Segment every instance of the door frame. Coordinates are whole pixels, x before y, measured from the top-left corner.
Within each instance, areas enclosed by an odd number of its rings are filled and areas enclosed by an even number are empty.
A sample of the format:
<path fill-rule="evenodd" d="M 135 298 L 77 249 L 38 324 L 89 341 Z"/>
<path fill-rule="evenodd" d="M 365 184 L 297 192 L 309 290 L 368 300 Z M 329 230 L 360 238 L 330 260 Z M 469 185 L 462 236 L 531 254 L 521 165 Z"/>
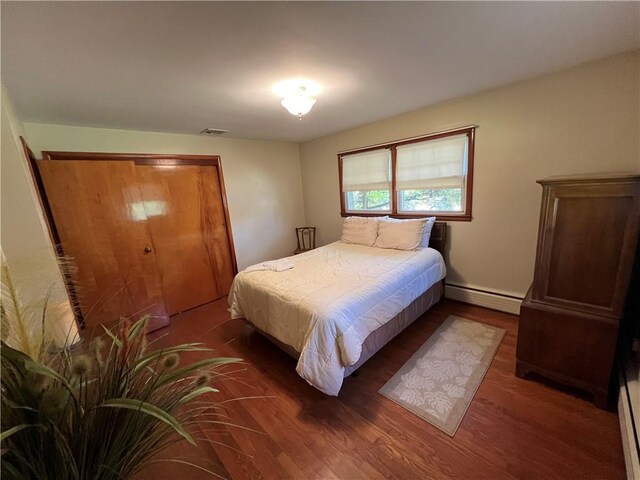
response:
<path fill-rule="evenodd" d="M 31 176 L 47 229 L 47 232 L 51 241 L 54 252 L 57 258 L 64 258 L 64 251 L 62 247 L 60 238 L 57 230 L 44 186 L 43 180 L 37 165 L 37 158 L 27 143 L 24 137 L 20 136 L 21 141 L 29 172 Z M 74 318 L 79 329 L 84 329 L 86 325 L 76 289 L 69 266 L 65 261 L 57 261 L 60 270 L 65 288 L 71 305 Z"/>
<path fill-rule="evenodd" d="M 237 263 L 227 199 L 220 155 L 194 155 L 172 154 L 130 153 L 86 152 L 62 151 L 42 151 L 42 161 L 71 160 L 86 161 L 130 161 L 137 165 L 172 166 L 211 166 L 217 169 L 218 185 L 220 190 L 227 232 L 227 238 L 234 276 L 238 273 Z M 25 140 L 21 136 L 33 181 L 35 185 L 49 232 L 56 251 L 63 254 L 60 240 L 41 176 L 37 167 L 36 157 L 28 146 Z M 61 264 L 61 269 L 67 290 L 73 305 L 77 323 L 81 329 L 85 326 L 75 290 L 68 273 Z"/>

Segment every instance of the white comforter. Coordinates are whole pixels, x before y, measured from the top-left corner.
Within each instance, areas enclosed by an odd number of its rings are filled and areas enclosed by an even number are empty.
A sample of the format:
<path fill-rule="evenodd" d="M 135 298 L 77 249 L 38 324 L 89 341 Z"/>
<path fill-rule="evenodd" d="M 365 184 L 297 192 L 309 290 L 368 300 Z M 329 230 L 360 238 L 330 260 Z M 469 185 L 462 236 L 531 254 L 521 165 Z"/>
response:
<path fill-rule="evenodd" d="M 434 249 L 428 248 L 415 251 L 402 251 L 336 242 L 288 259 L 294 264 L 292 269 L 280 272 L 270 271 L 241 272 L 235 277 L 228 297 L 232 318 L 246 318 L 258 328 L 300 352 L 296 372 L 312 385 L 329 395 L 337 395 L 342 385 L 345 366 L 353 365 L 359 359 L 363 342 L 369 334 L 390 320 L 434 284 L 444 278 L 446 271 L 442 256 Z"/>

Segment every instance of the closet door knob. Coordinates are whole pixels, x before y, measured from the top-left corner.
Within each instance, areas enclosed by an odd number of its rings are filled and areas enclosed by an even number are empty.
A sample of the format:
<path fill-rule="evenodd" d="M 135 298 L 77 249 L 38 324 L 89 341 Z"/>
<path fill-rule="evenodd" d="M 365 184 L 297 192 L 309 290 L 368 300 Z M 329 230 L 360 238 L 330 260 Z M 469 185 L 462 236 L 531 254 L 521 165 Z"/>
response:
<path fill-rule="evenodd" d="M 147 246 L 148 247 L 145 247 L 143 251 L 145 253 L 143 254 L 147 254 L 151 253 L 152 250 L 151 247 Z"/>

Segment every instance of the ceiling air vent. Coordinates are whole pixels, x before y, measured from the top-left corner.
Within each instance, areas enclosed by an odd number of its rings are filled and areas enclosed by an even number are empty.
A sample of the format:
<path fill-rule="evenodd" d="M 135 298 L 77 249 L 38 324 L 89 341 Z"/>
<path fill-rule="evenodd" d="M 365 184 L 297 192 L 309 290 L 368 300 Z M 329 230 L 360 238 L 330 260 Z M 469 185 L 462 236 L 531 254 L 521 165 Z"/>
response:
<path fill-rule="evenodd" d="M 222 135 L 228 132 L 228 130 L 211 128 L 207 128 L 198 133 L 205 135 Z"/>

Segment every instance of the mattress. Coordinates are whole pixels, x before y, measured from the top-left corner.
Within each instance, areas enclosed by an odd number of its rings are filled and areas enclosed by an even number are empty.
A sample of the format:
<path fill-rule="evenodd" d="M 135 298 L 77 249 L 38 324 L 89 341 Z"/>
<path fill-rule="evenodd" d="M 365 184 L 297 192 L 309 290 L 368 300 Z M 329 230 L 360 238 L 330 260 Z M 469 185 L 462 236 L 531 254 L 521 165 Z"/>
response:
<path fill-rule="evenodd" d="M 432 248 L 409 251 L 386 249 L 336 242 L 289 259 L 294 268 L 280 272 L 268 271 L 240 272 L 234 279 L 228 299 L 232 318 L 245 318 L 262 331 L 300 353 L 296 370 L 301 377 L 326 394 L 337 395 L 342 384 L 345 368 L 355 364 L 359 360 L 364 342 L 368 335 L 392 319 L 433 285 L 444 278 L 446 269 L 442 256 Z"/>

